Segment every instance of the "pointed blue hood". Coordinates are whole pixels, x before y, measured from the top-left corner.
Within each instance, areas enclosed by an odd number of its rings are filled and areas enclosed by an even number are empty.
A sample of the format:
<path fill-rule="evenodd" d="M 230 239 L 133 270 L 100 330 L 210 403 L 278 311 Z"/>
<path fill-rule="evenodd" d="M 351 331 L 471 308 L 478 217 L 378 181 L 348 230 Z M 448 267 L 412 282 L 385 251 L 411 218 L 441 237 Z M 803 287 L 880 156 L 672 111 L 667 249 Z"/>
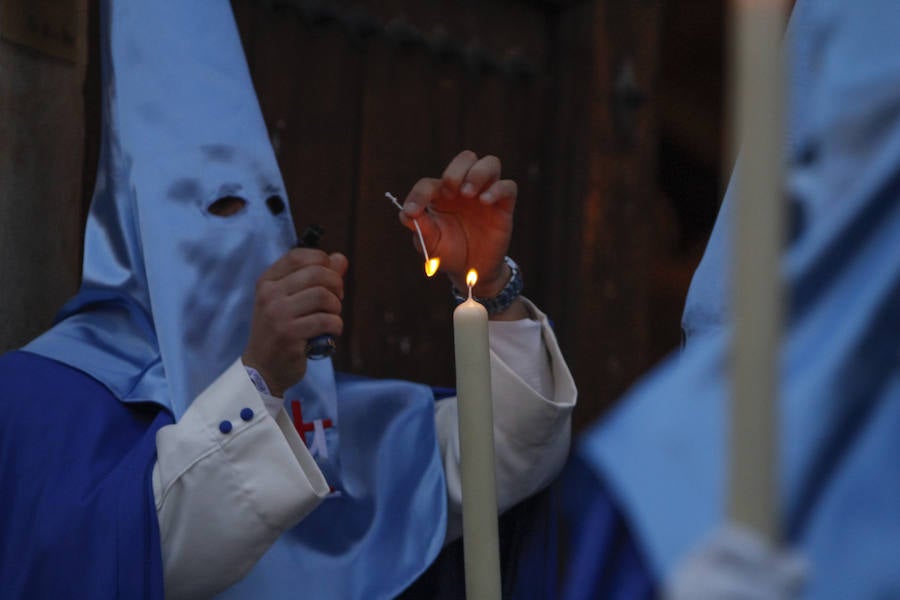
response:
<path fill-rule="evenodd" d="M 900 54 L 895 50 L 900 13 L 894 0 L 855 2 L 797 0 L 789 36 L 792 64 L 786 201 L 792 206 L 795 233 L 783 256 L 783 271 L 791 296 L 781 350 L 779 477 L 783 532 L 787 542 L 809 559 L 812 567 L 803 598 L 827 599 L 897 597 L 900 592 L 900 573 L 896 558 L 900 550 L 900 484 L 895 461 L 900 452 L 900 385 L 897 343 L 900 325 Z M 694 277 L 684 319 L 688 341 L 683 352 L 667 361 L 632 389 L 612 415 L 584 436 L 578 450 L 615 495 L 658 582 L 671 575 L 681 559 L 727 518 L 724 512 L 727 471 L 728 362 L 731 332 L 728 311 L 729 204 L 734 200 L 727 196 L 702 264 Z"/>
<path fill-rule="evenodd" d="M 197 395 L 240 355 L 248 338 L 255 279 L 296 241 L 289 209 L 274 215 L 265 202 L 274 195 L 286 201 L 284 188 L 250 78 L 228 2 L 163 2 L 103 2 L 102 22 L 107 43 L 103 43 L 103 132 L 96 188 L 87 223 L 82 287 L 60 312 L 56 326 L 25 348 L 74 366 L 96 377 L 124 402 L 151 401 L 170 409 L 178 419 Z M 216 216 L 207 210 L 217 199 L 233 195 L 247 202 L 243 209 L 231 217 Z"/>

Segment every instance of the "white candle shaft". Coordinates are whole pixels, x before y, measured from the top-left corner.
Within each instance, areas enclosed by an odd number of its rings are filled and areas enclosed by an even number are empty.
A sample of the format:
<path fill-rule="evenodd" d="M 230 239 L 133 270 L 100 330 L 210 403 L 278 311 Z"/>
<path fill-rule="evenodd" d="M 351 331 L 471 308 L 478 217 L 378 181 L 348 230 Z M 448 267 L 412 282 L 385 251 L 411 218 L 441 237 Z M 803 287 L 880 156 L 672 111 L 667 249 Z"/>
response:
<path fill-rule="evenodd" d="M 484 307 L 470 298 L 455 309 L 453 317 L 458 407 L 462 494 L 464 559 L 467 599 L 472 600 L 499 600 L 501 593 L 497 502 L 496 498 L 490 365 L 487 312 Z"/>
<path fill-rule="evenodd" d="M 737 203 L 734 209 L 734 263 L 733 312 L 735 325 L 733 349 L 733 399 L 731 417 L 731 449 L 729 513 L 732 520 L 749 527 L 774 543 L 778 539 L 777 474 L 777 402 L 779 334 L 783 299 L 779 271 L 783 224 L 783 149 L 782 110 L 784 89 L 781 44 L 786 7 L 782 0 L 737 0 L 733 5 L 734 17 L 733 67 L 736 74 L 736 88 L 733 93 L 736 120 L 735 141 L 741 145 Z"/>

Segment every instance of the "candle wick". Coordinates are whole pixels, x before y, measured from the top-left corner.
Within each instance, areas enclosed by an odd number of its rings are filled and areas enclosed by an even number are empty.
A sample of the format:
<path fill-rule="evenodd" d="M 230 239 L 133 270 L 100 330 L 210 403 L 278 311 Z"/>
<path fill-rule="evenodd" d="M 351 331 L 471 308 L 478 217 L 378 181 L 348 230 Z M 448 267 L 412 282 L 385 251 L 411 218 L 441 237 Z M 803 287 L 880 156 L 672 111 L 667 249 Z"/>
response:
<path fill-rule="evenodd" d="M 467 283 L 468 289 L 468 299 L 471 301 L 473 298 L 473 286 L 471 283 Z"/>
<path fill-rule="evenodd" d="M 423 251 L 426 262 L 430 260 L 428 255 L 427 248 L 425 244 L 424 239 L 420 227 L 418 223 L 418 219 L 412 218 L 413 222 L 417 231 Z M 386 192 L 385 196 L 390 199 L 395 206 L 402 211 L 403 208 L 395 196 L 393 196 L 390 192 Z"/>

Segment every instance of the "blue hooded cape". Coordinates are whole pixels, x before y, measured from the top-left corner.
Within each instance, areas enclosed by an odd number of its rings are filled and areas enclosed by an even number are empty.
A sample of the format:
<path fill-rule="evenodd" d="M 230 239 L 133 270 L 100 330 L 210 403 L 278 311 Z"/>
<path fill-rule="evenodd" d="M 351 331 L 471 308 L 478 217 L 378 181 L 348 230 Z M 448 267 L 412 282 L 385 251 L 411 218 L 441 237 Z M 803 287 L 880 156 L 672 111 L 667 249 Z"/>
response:
<path fill-rule="evenodd" d="M 780 427 L 780 491 L 783 530 L 787 542 L 809 559 L 812 567 L 804 598 L 897 597 L 900 593 L 900 571 L 897 567 L 900 539 L 900 479 L 894 464 L 900 449 L 900 379 L 898 375 L 897 333 L 900 329 L 900 58 L 896 48 L 900 9 L 892 0 L 797 2 L 788 43 L 792 58 L 789 118 L 787 200 L 793 221 L 791 238 L 782 266 L 791 296 L 781 352 Z M 627 546 L 640 556 L 639 579 L 663 582 L 689 550 L 725 521 L 729 325 L 728 318 L 729 195 L 725 200 L 716 228 L 691 287 L 684 318 L 687 346 L 637 385 L 608 419 L 583 436 L 578 451 L 580 465 L 594 482 L 593 502 L 583 502 L 590 508 L 607 503 L 607 519 L 617 520 L 627 528 Z"/>

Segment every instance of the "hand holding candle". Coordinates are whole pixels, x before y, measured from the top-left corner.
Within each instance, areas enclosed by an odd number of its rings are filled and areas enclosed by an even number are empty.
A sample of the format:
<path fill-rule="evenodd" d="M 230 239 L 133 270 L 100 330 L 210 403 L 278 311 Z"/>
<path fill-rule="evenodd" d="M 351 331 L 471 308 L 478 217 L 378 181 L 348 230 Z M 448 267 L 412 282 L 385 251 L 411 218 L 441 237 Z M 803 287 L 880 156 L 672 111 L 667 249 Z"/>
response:
<path fill-rule="evenodd" d="M 479 281 L 474 291 L 476 296 L 491 297 L 501 290 L 510 276 L 503 259 L 508 250 L 512 229 L 513 214 L 518 188 L 514 181 L 501 179 L 501 162 L 494 156 L 479 157 L 471 151 L 464 151 L 455 157 L 446 168 L 441 178 L 424 178 L 419 180 L 406 197 L 400 216 L 401 223 L 413 232 L 414 242 L 421 252 L 427 249 L 427 255 L 441 257 L 440 270 L 446 273 L 458 290 L 466 290 L 465 277 L 468 269 L 473 268 L 479 273 Z M 417 224 L 421 232 L 421 242 L 416 230 Z M 421 248 L 423 241 L 427 248 Z"/>

